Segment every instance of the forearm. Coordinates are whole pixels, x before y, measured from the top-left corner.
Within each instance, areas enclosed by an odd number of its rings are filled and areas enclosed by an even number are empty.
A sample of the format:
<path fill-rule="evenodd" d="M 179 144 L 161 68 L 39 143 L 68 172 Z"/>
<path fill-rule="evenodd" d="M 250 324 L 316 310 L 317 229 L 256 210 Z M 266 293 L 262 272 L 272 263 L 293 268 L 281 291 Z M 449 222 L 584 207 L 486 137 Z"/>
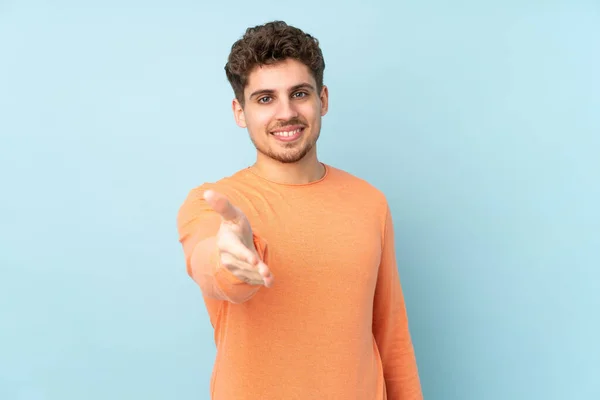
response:
<path fill-rule="evenodd" d="M 417 364 L 415 354 L 408 330 L 407 328 L 394 329 L 390 327 L 387 333 L 380 332 L 379 336 L 380 350 L 382 354 L 382 360 L 387 393 L 387 398 L 391 400 L 422 400 L 423 398 Z"/>
<path fill-rule="evenodd" d="M 393 224 L 390 211 L 388 207 L 383 240 L 382 254 L 374 302 L 373 331 L 381 355 L 388 398 L 392 400 L 419 400 L 423 399 L 415 354 L 410 334 L 407 311 L 396 260 Z"/>

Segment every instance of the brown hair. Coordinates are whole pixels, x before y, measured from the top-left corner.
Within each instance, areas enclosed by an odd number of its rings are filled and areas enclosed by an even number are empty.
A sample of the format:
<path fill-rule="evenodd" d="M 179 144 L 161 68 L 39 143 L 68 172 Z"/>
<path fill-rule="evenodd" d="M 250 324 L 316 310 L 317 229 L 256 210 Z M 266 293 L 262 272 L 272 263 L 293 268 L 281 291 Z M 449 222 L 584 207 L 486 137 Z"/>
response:
<path fill-rule="evenodd" d="M 225 68 L 226 76 L 232 87 L 235 95 L 239 102 L 244 106 L 244 91 L 249 75 L 253 69 L 258 66 L 274 64 L 289 58 L 295 59 L 303 63 L 310 69 L 317 84 L 317 91 L 321 91 L 323 84 L 323 75 L 325 67 L 324 59 L 317 39 L 297 28 L 289 25 L 282 21 L 273 21 L 262 25 L 248 28 L 243 37 L 235 42 L 232 47 Z"/>

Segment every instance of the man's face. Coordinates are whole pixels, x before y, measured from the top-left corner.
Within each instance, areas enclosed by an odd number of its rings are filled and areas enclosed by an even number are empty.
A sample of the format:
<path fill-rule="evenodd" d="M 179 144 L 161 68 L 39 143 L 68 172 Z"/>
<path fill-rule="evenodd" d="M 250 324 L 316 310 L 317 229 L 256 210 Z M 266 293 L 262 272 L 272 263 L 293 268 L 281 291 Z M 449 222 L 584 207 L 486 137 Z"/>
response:
<path fill-rule="evenodd" d="M 248 129 L 252 141 L 258 151 L 267 157 L 283 163 L 291 163 L 298 162 L 315 149 L 321 127 L 321 117 L 326 114 L 328 106 L 328 89 L 324 86 L 319 94 L 317 90 L 316 83 L 308 67 L 296 60 L 289 59 L 275 64 L 256 68 L 250 73 L 244 93 L 245 103 L 243 109 L 237 100 L 233 100 L 233 109 L 237 124 L 241 127 Z"/>

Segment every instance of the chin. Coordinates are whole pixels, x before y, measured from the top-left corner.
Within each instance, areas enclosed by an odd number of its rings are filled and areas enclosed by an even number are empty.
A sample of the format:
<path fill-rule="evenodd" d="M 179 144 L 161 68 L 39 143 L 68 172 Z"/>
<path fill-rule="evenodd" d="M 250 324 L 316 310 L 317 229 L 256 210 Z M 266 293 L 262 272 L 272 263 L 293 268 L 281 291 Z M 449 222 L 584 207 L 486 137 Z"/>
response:
<path fill-rule="evenodd" d="M 291 164 L 296 163 L 302 160 L 310 152 L 311 148 L 309 145 L 309 147 L 301 149 L 296 148 L 282 151 L 279 149 L 275 150 L 271 149 L 262 149 L 257 147 L 257 150 L 264 155 L 271 159 L 284 164 Z"/>

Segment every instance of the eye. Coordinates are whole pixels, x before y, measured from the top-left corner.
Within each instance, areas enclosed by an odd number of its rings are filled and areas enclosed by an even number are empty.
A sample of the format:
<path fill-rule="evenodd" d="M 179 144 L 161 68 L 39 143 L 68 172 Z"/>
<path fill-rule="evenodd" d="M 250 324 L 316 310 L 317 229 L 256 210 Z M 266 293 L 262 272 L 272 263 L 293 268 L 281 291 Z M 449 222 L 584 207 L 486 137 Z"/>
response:
<path fill-rule="evenodd" d="M 258 102 L 264 104 L 268 103 L 271 99 L 272 98 L 268 96 L 264 96 L 260 98 L 259 97 Z"/>
<path fill-rule="evenodd" d="M 295 92 L 293 95 L 293 97 L 298 98 L 303 98 L 309 95 L 307 94 L 309 93 L 304 92 Z"/>

